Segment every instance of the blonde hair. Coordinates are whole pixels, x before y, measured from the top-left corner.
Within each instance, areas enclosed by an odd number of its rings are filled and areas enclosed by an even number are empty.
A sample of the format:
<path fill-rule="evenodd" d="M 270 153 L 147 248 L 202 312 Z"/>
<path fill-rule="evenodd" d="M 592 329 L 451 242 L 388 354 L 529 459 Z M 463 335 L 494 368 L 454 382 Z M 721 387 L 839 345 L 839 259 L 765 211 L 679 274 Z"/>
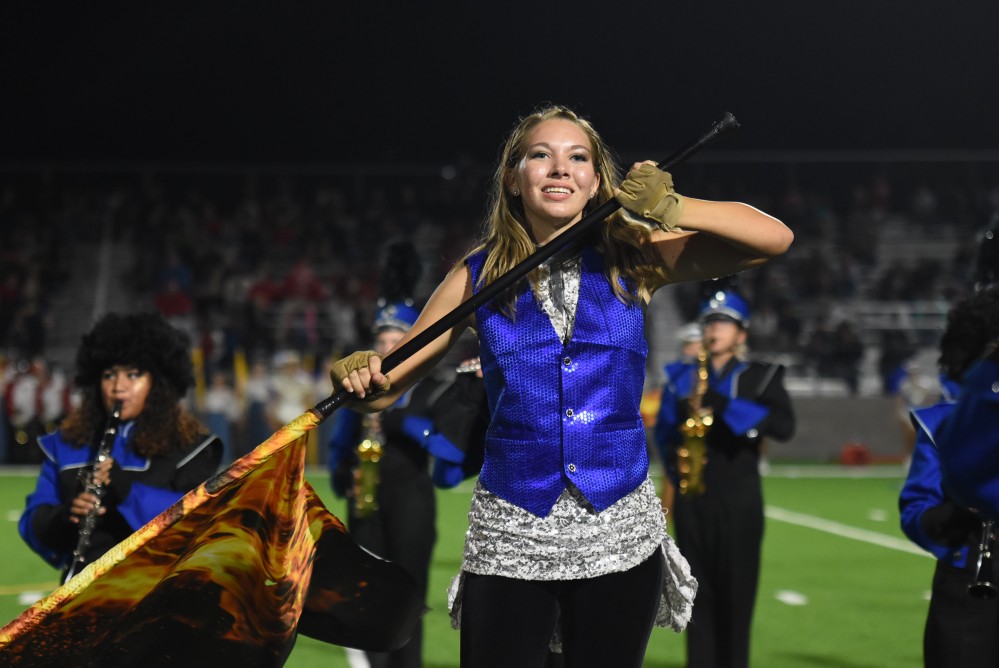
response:
<path fill-rule="evenodd" d="M 486 250 L 487 254 L 479 281 L 480 286 L 488 285 L 531 255 L 536 249 L 529 233 L 522 200 L 509 194 L 507 186 L 514 171 L 526 152 L 526 142 L 531 131 L 542 122 L 558 119 L 573 122 L 586 134 L 590 142 L 594 168 L 600 179 L 599 189 L 583 210 L 584 216 L 612 198 L 620 176 L 609 149 L 590 122 L 566 107 L 553 105 L 543 107 L 520 120 L 507 137 L 490 189 L 488 210 L 483 237 L 468 255 Z M 647 226 L 629 218 L 619 211 L 613 214 L 590 235 L 591 242 L 604 255 L 607 277 L 618 299 L 624 302 L 648 303 L 654 286 L 667 282 L 667 277 L 656 252 L 649 243 L 651 231 Z M 516 290 L 512 290 L 497 300 L 501 311 L 512 318 L 515 311 Z M 528 276 L 533 286 L 537 284 L 537 271 Z M 627 288 L 621 286 L 620 279 L 624 279 Z"/>

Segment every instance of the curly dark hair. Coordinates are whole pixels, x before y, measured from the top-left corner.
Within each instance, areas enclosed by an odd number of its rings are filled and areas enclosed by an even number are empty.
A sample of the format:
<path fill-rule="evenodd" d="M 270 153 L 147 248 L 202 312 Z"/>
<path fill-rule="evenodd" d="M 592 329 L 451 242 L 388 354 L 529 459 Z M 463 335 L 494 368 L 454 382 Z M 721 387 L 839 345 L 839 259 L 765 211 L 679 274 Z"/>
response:
<path fill-rule="evenodd" d="M 940 343 L 940 355 L 938 362 L 942 371 L 953 380 L 960 381 L 967 370 L 983 352 L 989 342 L 999 339 L 999 287 L 991 287 L 980 291 L 956 303 L 949 312 L 947 326 Z"/>
<path fill-rule="evenodd" d="M 76 366 L 76 384 L 83 389 L 99 382 L 104 371 L 114 365 L 133 365 L 142 370 L 149 371 L 157 378 L 168 383 L 180 398 L 194 382 L 189 339 L 186 334 L 170 326 L 158 313 L 119 314 L 112 313 L 103 317 L 82 340 L 77 353 Z"/>
<path fill-rule="evenodd" d="M 138 314 L 110 314 L 101 319 L 82 340 L 77 354 L 76 383 L 83 391 L 81 405 L 66 418 L 59 429 L 68 441 L 81 446 L 89 443 L 103 430 L 107 417 L 101 394 L 101 376 L 105 370 L 115 365 L 134 366 L 151 374 L 152 384 L 142 412 L 136 419 L 132 444 L 139 454 L 148 457 L 195 445 L 198 434 L 208 432 L 194 417 L 181 409 L 179 402 L 194 381 L 188 336 L 170 326 L 159 314 L 142 313 Z"/>

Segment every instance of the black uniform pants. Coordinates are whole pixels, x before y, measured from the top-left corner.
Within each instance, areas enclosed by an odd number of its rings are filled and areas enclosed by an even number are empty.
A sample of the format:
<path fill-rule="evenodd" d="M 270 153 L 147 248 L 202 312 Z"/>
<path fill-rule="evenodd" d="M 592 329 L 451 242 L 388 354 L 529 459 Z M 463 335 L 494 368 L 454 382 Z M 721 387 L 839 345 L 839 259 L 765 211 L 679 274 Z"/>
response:
<path fill-rule="evenodd" d="M 757 590 L 764 523 L 762 492 L 758 475 L 749 475 L 721 484 L 708 484 L 705 494 L 694 498 L 677 495 L 674 508 L 674 520 L 678 546 L 690 565 L 692 575 L 699 581 L 691 620 L 686 629 L 687 668 L 743 668 L 748 666 L 751 623 Z"/>
<path fill-rule="evenodd" d="M 396 476 L 386 466 L 378 490 L 378 510 L 368 517 L 358 518 L 352 514 L 349 521 L 351 534 L 358 544 L 377 555 L 394 562 L 404 569 L 415 580 L 421 600 L 425 601 L 433 548 L 435 541 L 435 494 L 429 474 Z M 401 648 L 391 653 L 367 653 L 372 668 L 419 668 L 422 664 L 422 620 L 414 630 L 409 642 Z"/>
<path fill-rule="evenodd" d="M 928 668 L 994 668 L 999 665 L 999 598 L 984 600 L 974 598 L 968 592 L 968 585 L 973 581 L 973 566 L 965 569 L 959 569 L 938 561 L 933 579 L 931 600 L 924 635 L 924 665 Z M 999 585 L 999 559 L 992 559 L 991 583 Z"/>

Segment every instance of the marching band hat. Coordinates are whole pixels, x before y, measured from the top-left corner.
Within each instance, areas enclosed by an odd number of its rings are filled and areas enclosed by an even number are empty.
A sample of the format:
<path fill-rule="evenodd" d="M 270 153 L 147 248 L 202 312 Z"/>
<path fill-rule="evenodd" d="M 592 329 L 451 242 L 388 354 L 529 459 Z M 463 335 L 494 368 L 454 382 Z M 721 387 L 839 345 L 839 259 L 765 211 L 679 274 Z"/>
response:
<path fill-rule="evenodd" d="M 733 321 L 743 328 L 748 328 L 750 319 L 750 312 L 747 302 L 738 294 L 732 291 L 719 290 L 703 303 L 699 316 L 699 321 L 703 324 L 711 321 L 725 319 Z"/>
<path fill-rule="evenodd" d="M 375 334 L 387 329 L 395 329 L 406 332 L 410 329 L 420 314 L 413 306 L 411 300 L 401 302 L 395 302 L 381 305 L 376 313 L 374 324 L 372 329 Z"/>

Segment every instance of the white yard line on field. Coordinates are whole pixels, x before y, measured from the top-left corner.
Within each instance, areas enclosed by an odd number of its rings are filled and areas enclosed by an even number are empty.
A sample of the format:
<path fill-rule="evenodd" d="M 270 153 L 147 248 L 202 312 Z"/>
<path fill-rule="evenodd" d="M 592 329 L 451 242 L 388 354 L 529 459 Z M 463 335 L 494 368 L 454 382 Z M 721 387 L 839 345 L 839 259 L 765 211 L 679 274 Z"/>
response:
<path fill-rule="evenodd" d="M 821 531 L 834 535 L 917 555 L 933 558 L 932 555 L 906 540 L 872 531 L 858 528 L 810 515 L 795 512 L 772 506 L 766 506 L 765 513 L 767 518 Z"/>
<path fill-rule="evenodd" d="M 784 478 L 843 478 L 847 479 L 894 478 L 904 480 L 908 469 L 900 465 L 849 466 L 822 464 L 772 464 L 765 473 L 763 477 Z"/>

